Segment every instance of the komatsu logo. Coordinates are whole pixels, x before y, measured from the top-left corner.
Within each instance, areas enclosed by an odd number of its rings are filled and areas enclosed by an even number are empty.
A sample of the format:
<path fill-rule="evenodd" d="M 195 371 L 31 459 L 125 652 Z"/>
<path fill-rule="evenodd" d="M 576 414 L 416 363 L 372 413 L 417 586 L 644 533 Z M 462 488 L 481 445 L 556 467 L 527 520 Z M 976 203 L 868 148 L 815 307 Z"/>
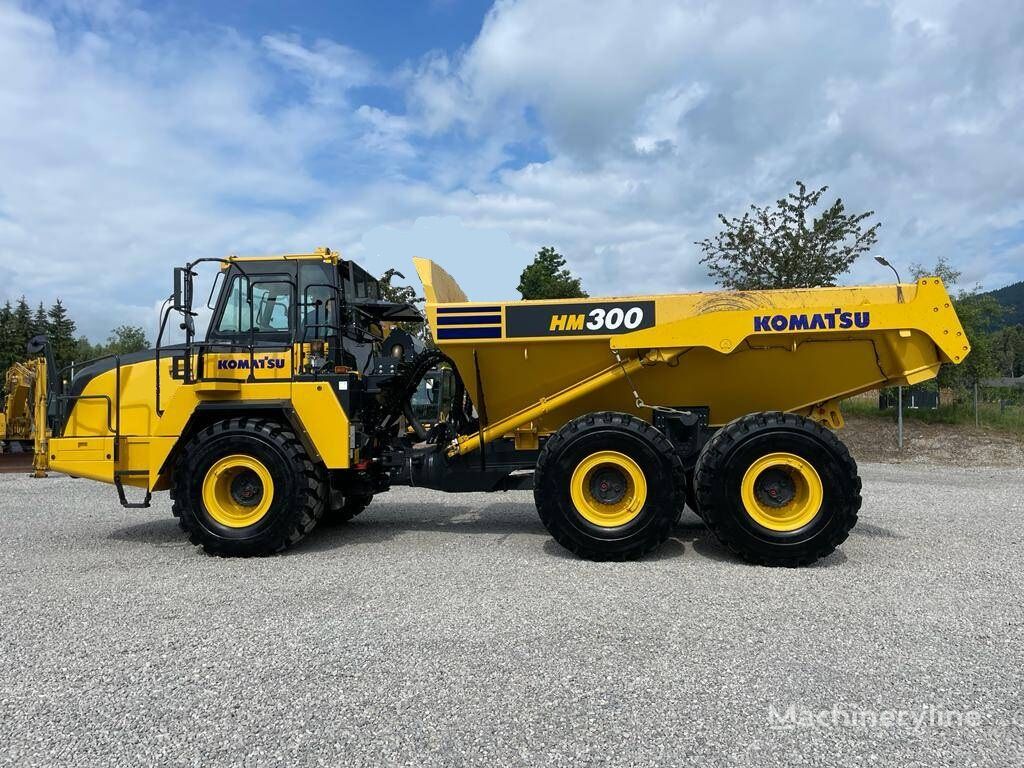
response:
<path fill-rule="evenodd" d="M 250 361 L 247 357 L 242 359 L 224 359 L 218 360 L 217 367 L 220 371 L 227 369 L 232 370 L 240 369 L 247 370 L 250 368 Z M 252 368 L 257 369 L 272 368 L 283 369 L 285 366 L 285 359 L 281 358 L 260 358 L 252 360 Z"/>
<path fill-rule="evenodd" d="M 839 307 L 832 312 L 821 313 L 781 314 L 754 316 L 754 332 L 775 332 L 805 330 L 824 330 L 857 328 L 862 329 L 870 326 L 870 311 L 858 312 L 844 311 Z"/>

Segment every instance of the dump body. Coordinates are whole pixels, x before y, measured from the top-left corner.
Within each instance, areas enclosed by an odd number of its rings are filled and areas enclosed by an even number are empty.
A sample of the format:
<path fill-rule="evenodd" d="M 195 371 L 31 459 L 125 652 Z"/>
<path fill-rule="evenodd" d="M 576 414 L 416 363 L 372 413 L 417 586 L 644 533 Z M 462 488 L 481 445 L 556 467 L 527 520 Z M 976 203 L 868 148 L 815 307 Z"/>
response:
<path fill-rule="evenodd" d="M 578 415 L 603 410 L 626 411 L 650 420 L 650 409 L 637 406 L 635 392 L 645 404 L 677 408 L 708 407 L 710 425 L 721 425 L 749 413 L 771 410 L 801 412 L 839 427 L 838 399 L 885 386 L 916 384 L 934 377 L 942 363 L 960 363 L 970 348 L 941 279 L 925 277 L 914 284 L 747 292 L 724 292 L 547 301 L 469 302 L 450 276 L 429 260 L 416 260 L 427 298 L 426 312 L 437 345 L 455 361 L 475 403 L 483 405 L 494 435 L 510 426 L 521 435 L 548 435 Z"/>

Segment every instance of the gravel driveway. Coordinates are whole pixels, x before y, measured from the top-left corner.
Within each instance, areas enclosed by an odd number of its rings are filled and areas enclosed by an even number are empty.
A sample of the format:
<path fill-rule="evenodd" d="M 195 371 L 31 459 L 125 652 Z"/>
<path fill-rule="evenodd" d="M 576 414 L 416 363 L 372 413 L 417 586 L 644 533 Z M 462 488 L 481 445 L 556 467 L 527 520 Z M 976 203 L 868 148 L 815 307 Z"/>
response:
<path fill-rule="evenodd" d="M 1020 765 L 1024 759 L 1023 471 L 865 465 L 862 519 L 841 551 L 811 568 L 792 570 L 749 567 L 728 556 L 688 512 L 668 545 L 640 563 L 601 564 L 575 560 L 546 537 L 528 493 L 450 495 L 401 488 L 381 497 L 346 527 L 322 528 L 287 556 L 249 560 L 215 560 L 183 542 L 163 493 L 150 510 L 121 510 L 111 488 L 79 479 L 0 476 L 0 762 L 12 765 L 540 765 L 705 763 L 711 765 Z"/>

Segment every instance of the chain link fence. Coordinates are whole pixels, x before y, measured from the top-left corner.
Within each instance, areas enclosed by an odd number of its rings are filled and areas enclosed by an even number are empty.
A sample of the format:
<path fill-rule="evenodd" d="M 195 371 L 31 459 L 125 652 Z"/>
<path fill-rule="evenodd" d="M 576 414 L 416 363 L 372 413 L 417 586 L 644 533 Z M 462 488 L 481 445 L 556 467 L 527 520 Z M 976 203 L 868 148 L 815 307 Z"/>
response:
<path fill-rule="evenodd" d="M 889 414 L 897 424 L 897 439 L 901 449 L 903 444 L 902 424 L 906 418 L 931 423 L 995 427 L 1024 434 L 1024 377 L 983 379 L 965 389 L 940 388 L 934 381 L 909 387 L 894 387 L 857 396 L 848 400 L 844 410 L 853 415 L 868 415 Z"/>

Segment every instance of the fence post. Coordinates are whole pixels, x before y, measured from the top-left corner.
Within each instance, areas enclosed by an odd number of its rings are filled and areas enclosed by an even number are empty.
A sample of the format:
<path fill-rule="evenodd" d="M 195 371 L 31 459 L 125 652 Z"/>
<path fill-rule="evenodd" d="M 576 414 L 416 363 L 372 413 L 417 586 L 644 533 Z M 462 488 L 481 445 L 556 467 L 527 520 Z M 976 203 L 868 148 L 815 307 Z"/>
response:
<path fill-rule="evenodd" d="M 903 450 L 904 442 L 903 413 L 903 398 L 902 393 L 903 387 L 899 385 L 898 390 L 898 447 L 901 452 Z"/>
<path fill-rule="evenodd" d="M 974 406 L 976 427 L 980 426 L 979 405 L 979 399 L 978 384 L 977 379 L 974 383 Z"/>

